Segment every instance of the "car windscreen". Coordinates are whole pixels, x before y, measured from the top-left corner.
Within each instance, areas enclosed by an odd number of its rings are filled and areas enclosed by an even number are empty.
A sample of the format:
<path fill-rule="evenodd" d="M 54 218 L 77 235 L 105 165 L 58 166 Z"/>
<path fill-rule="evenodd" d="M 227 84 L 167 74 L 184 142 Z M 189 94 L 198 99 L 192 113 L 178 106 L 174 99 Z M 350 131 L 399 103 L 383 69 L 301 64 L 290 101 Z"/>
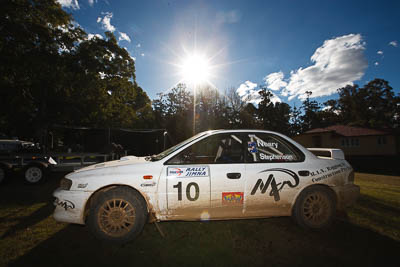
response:
<path fill-rule="evenodd" d="M 209 132 L 202 132 L 190 138 L 185 140 L 170 148 L 156 155 L 151 156 L 151 160 L 153 161 L 157 161 L 162 159 L 179 149 L 187 144 L 192 142 L 197 139 L 209 134 Z"/>

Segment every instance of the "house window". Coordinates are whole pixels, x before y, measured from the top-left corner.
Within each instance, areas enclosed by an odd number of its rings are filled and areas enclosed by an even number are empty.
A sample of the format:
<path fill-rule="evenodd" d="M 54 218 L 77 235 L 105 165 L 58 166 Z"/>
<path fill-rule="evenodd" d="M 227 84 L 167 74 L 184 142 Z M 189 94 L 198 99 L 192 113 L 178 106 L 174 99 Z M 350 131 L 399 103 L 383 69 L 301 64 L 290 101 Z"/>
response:
<path fill-rule="evenodd" d="M 386 136 L 379 136 L 377 139 L 377 141 L 378 145 L 386 145 Z"/>
<path fill-rule="evenodd" d="M 341 141 L 342 148 L 343 147 L 359 147 L 359 139 L 357 138 L 343 138 Z"/>

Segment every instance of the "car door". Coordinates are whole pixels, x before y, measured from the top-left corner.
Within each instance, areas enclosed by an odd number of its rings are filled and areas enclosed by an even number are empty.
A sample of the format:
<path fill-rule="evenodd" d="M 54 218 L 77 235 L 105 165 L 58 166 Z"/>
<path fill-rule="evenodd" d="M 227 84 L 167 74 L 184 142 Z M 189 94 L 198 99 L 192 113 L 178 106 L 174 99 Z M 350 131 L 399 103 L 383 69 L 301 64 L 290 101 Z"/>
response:
<path fill-rule="evenodd" d="M 231 132 L 233 133 L 219 134 L 214 137 L 215 148 L 212 160 L 209 165 L 211 176 L 211 202 L 210 217 L 213 219 L 219 219 L 240 218 L 244 216 L 245 199 L 244 194 L 244 190 L 246 178 L 246 172 L 244 158 L 245 145 L 242 134 Z"/>
<path fill-rule="evenodd" d="M 218 219 L 227 217 L 240 217 L 242 213 L 245 173 L 243 141 L 234 135 L 224 134 L 216 134 L 199 141 L 179 153 L 165 163 L 164 170 L 166 177 L 167 202 L 168 216 L 178 219 Z M 224 209 L 225 205 L 228 209 Z"/>
<path fill-rule="evenodd" d="M 208 211 L 210 207 L 210 170 L 205 155 L 203 144 L 205 142 L 200 140 L 187 148 L 173 157 L 164 164 L 162 175 L 166 175 L 166 191 L 167 215 L 169 219 L 188 220 L 196 220 L 208 216 Z"/>
<path fill-rule="evenodd" d="M 254 132 L 246 134 L 246 139 L 248 146 L 246 153 L 246 181 L 245 196 L 247 200 L 246 211 L 246 216 L 250 217 L 269 216 L 280 216 L 289 215 L 291 211 L 291 205 L 303 181 L 300 175 L 308 172 L 301 172 L 304 168 L 304 154 L 286 139 L 275 134 Z"/>

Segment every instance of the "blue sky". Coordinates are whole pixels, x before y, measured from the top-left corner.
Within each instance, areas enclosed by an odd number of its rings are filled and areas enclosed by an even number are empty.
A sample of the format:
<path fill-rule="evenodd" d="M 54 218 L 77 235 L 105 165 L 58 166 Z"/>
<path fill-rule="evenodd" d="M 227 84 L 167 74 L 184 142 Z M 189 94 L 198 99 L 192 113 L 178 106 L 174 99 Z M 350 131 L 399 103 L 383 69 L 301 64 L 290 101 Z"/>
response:
<path fill-rule="evenodd" d="M 243 1 L 184 1 L 164 0 L 154 1 L 58 0 L 66 11 L 70 12 L 87 33 L 104 35 L 105 30 L 112 30 L 119 40 L 120 46 L 125 47 L 136 61 L 136 75 L 138 84 L 145 90 L 151 99 L 157 98 L 157 93 L 165 92 L 182 80 L 179 67 L 187 56 L 193 53 L 204 55 L 211 65 L 209 81 L 222 92 L 229 88 L 235 88 L 240 95 L 248 101 L 256 103 L 258 86 L 265 85 L 275 94 L 275 100 L 298 105 L 300 100 L 305 97 L 305 91 L 313 91 L 312 97 L 321 102 L 331 98 L 336 98 L 335 90 L 347 84 L 355 83 L 361 85 L 375 78 L 382 78 L 388 81 L 395 90 L 396 94 L 400 92 L 400 21 L 399 17 L 400 1 L 327 1 L 323 0 L 313 1 Z"/>

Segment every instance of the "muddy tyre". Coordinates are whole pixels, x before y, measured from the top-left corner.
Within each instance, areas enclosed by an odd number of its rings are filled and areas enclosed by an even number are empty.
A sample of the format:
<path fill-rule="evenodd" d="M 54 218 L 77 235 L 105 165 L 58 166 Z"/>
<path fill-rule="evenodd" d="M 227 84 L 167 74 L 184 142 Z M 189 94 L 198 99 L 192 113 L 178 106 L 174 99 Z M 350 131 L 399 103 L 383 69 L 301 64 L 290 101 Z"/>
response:
<path fill-rule="evenodd" d="M 32 165 L 28 165 L 24 170 L 24 177 L 25 181 L 29 184 L 36 184 L 40 183 L 44 181 L 46 176 L 46 170 L 44 166 L 38 164 L 34 164 Z"/>
<path fill-rule="evenodd" d="M 313 187 L 306 188 L 299 196 L 296 201 L 295 205 L 293 209 L 292 217 L 298 224 L 304 228 L 308 229 L 312 229 L 316 230 L 325 228 L 331 225 L 335 215 L 336 211 L 336 206 L 335 202 L 334 193 L 329 189 L 322 186 L 311 186 Z"/>
<path fill-rule="evenodd" d="M 137 192 L 127 187 L 117 187 L 104 192 L 100 192 L 91 205 L 88 218 L 87 223 L 92 233 L 99 239 L 109 241 L 115 243 L 122 244 L 132 240 L 141 233 L 147 220 L 147 210 L 146 203 L 142 196 Z"/>

